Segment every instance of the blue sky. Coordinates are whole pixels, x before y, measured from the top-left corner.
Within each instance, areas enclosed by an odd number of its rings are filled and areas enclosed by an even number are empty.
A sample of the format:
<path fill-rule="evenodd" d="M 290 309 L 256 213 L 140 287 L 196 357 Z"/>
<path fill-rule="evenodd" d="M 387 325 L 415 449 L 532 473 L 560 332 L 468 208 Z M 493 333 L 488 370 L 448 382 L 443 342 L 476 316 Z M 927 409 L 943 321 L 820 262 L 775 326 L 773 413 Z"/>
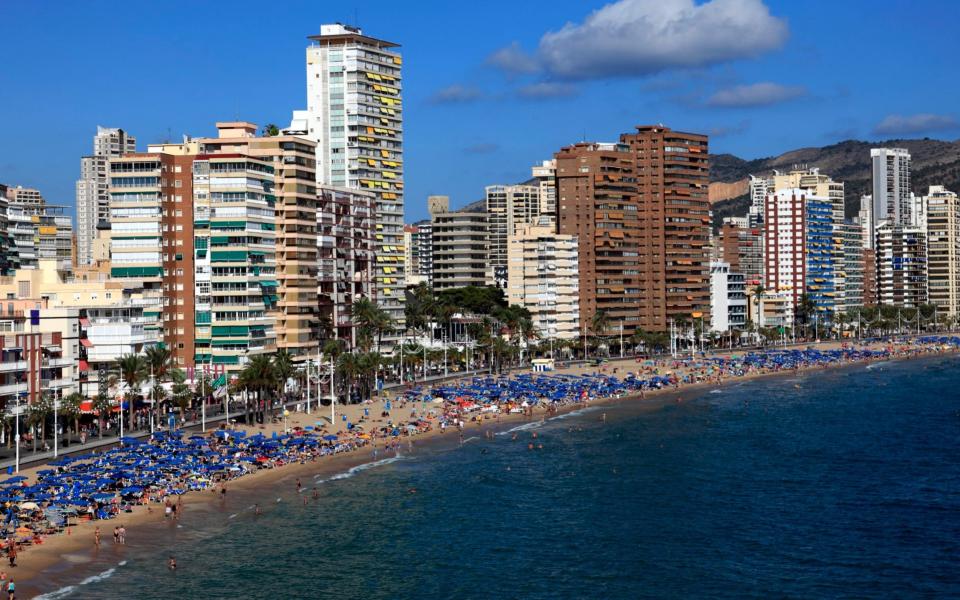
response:
<path fill-rule="evenodd" d="M 5 118 L 5 142 L 0 149 L 0 182 L 41 188 L 50 202 L 72 206 L 80 156 L 88 152 L 96 125 L 123 127 L 137 136 L 140 145 L 182 135 L 212 135 L 214 121 L 236 118 L 287 125 L 291 109 L 305 107 L 304 47 L 323 22 L 357 22 L 370 35 L 401 43 L 404 60 L 407 221 L 424 217 L 427 194 L 449 194 L 455 207 L 482 197 L 484 185 L 526 180 L 530 166 L 565 145 L 582 139 L 609 140 L 638 124 L 659 122 L 677 129 L 710 133 L 712 150 L 752 158 L 853 138 L 877 140 L 927 136 L 950 140 L 960 137 L 956 60 L 960 46 L 954 26 L 960 21 L 960 2 L 908 1 L 655 0 L 518 2 L 274 2 L 77 2 L 0 0 L 4 57 L 0 71 L 0 112 Z"/>

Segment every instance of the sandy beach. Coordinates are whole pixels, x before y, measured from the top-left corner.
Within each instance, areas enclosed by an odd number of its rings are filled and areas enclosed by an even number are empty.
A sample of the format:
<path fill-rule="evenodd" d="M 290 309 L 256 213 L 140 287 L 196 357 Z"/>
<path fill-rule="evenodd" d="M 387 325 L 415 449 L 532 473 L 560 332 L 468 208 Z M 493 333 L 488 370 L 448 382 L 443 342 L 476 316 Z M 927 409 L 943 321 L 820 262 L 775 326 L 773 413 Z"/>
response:
<path fill-rule="evenodd" d="M 17 554 L 17 567 L 0 569 L 15 578 L 21 597 L 31 597 L 37 593 L 37 585 L 51 574 L 75 570 L 79 573 L 100 554 L 111 552 L 113 528 L 122 524 L 127 530 L 128 543 L 132 545 L 150 545 L 151 528 L 166 524 L 162 503 L 136 506 L 132 512 L 110 520 L 82 522 L 69 528 L 67 533 L 45 537 L 40 545 L 24 548 Z M 681 402 L 698 396 L 705 391 L 730 383 L 828 368 L 841 368 L 867 361 L 845 362 L 786 371 L 750 372 L 738 377 L 721 379 L 710 378 L 702 363 L 687 364 L 669 359 L 653 364 L 629 360 L 611 360 L 600 367 L 580 366 L 558 370 L 554 373 L 575 375 L 601 372 L 622 377 L 628 372 L 670 372 L 677 377 L 703 380 L 627 396 L 598 399 L 590 404 L 642 401 L 653 409 L 669 402 Z M 314 476 L 338 474 L 360 464 L 372 462 L 375 447 L 380 458 L 391 456 L 384 447 L 385 441 L 381 438 L 369 446 L 303 463 L 257 471 L 227 483 L 228 494 L 224 501 L 214 488 L 182 495 L 185 515 L 189 515 L 202 504 L 204 509 L 220 503 L 231 503 L 232 497 L 273 488 L 283 489 L 292 488 L 299 477 L 309 482 L 303 491 L 308 494 Z M 271 434 L 289 428 L 325 424 L 328 432 L 332 429 L 328 423 L 331 408 L 314 406 L 311 414 L 292 411 L 286 421 L 254 427 L 236 426 L 251 433 Z M 537 407 L 532 417 L 519 414 L 503 414 L 465 425 L 467 431 L 508 426 L 526 420 L 537 420 L 583 408 L 583 403 L 561 405 L 553 415 Z M 379 416 L 388 397 L 370 403 L 337 407 L 337 425 L 342 425 L 341 416 L 346 415 L 348 421 L 369 426 L 383 425 L 389 419 Z M 942 349 L 920 348 L 911 344 L 893 344 L 886 342 L 857 347 L 874 350 L 893 348 L 891 359 L 900 360 L 946 352 Z M 404 448 L 410 441 L 414 449 L 434 439 L 443 437 L 456 444 L 457 433 L 454 429 L 444 433 L 435 425 L 430 431 L 404 440 Z M 414 403 L 401 408 L 394 399 L 393 418 L 405 418 L 409 412 L 423 409 Z M 38 471 L 48 467 L 38 465 L 20 472 L 32 482 Z M 839 341 L 817 345 L 817 350 L 839 349 Z M 94 531 L 99 526 L 102 538 L 99 550 L 94 543 Z M 712 356 L 744 355 L 743 351 L 734 351 Z M 372 416 L 364 417 L 365 410 Z"/>

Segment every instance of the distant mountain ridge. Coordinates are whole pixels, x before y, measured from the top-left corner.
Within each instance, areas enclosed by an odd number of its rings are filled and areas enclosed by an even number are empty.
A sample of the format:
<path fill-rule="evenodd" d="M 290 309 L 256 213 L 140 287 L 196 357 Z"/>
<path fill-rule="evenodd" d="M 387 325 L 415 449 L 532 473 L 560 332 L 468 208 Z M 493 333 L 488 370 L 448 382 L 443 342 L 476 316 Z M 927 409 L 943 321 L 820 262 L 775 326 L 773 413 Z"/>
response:
<path fill-rule="evenodd" d="M 861 195 L 871 193 L 871 148 L 886 147 L 907 148 L 912 159 L 911 188 L 917 195 L 926 194 L 929 185 L 944 185 L 948 190 L 960 192 L 960 140 L 946 141 L 925 138 L 921 139 L 903 139 L 872 142 L 849 140 L 822 147 L 809 147 L 790 151 L 774 157 L 745 160 L 731 154 L 711 155 L 711 182 L 733 183 L 747 179 L 749 175 L 768 175 L 774 170 L 788 171 L 796 167 L 818 167 L 821 172 L 845 183 L 845 207 L 848 218 L 858 213 Z M 749 205 L 748 193 L 734 198 L 716 202 L 713 206 L 715 224 L 727 216 L 743 216 Z"/>

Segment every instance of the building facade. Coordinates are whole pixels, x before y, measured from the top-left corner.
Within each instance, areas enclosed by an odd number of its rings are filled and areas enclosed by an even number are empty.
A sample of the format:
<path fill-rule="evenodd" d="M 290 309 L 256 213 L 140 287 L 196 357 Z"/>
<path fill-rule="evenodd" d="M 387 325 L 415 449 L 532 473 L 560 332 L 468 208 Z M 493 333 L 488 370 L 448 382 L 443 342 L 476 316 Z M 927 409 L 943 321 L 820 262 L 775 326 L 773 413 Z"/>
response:
<path fill-rule="evenodd" d="M 911 157 L 907 149 L 895 148 L 871 148 L 872 172 L 872 228 L 874 232 L 881 222 L 889 222 L 895 225 L 909 226 L 912 212 L 910 179 Z"/>
<path fill-rule="evenodd" d="M 307 110 L 295 111 L 289 132 L 303 135 L 316 142 L 316 183 L 338 187 L 358 188 L 372 192 L 376 196 L 375 210 L 378 225 L 377 256 L 399 259 L 389 261 L 391 272 L 380 269 L 388 263 L 375 263 L 376 302 L 388 312 L 400 329 L 404 320 L 403 221 L 404 207 L 402 77 L 402 57 L 397 51 L 397 44 L 365 35 L 359 28 L 336 24 L 321 25 L 320 35 L 308 37 L 312 43 L 306 50 Z"/>
<path fill-rule="evenodd" d="M 489 260 L 488 283 L 506 290 L 508 275 L 508 239 L 520 229 L 535 222 L 540 214 L 539 186 L 523 185 L 495 185 L 485 187 L 485 197 L 489 237 Z"/>
<path fill-rule="evenodd" d="M 806 190 L 796 188 L 779 190 L 767 198 L 764 217 L 765 263 L 764 285 L 768 291 L 789 294 L 794 312 L 804 293 L 812 300 L 821 319 L 831 320 L 836 307 L 836 289 L 835 285 L 837 265 L 835 252 L 833 204 L 830 198 L 808 194 Z"/>
<path fill-rule="evenodd" d="M 711 331 L 718 332 L 727 332 L 735 329 L 742 330 L 746 327 L 747 317 L 747 300 L 745 279 L 743 274 L 737 273 L 731 270 L 731 265 L 722 261 L 711 262 L 711 301 L 710 324 Z"/>
<path fill-rule="evenodd" d="M 957 194 L 947 190 L 941 186 L 931 186 L 926 201 L 927 219 L 928 267 L 928 286 L 929 302 L 947 314 L 956 317 L 960 312 L 960 201 Z"/>
<path fill-rule="evenodd" d="M 610 323 L 623 324 L 625 335 L 629 336 L 648 323 L 654 323 L 663 306 L 645 291 L 653 287 L 641 270 L 640 257 L 641 230 L 635 176 L 635 154 L 628 145 L 617 143 L 579 143 L 562 149 L 555 155 L 557 184 L 557 233 L 578 239 L 580 334 L 587 335 L 590 322 L 598 311 L 604 311 Z"/>
<path fill-rule="evenodd" d="M 864 268 L 865 264 L 862 229 L 859 225 L 852 223 L 844 223 L 838 231 L 843 250 L 842 261 L 839 268 L 842 272 L 843 288 L 838 290 L 837 303 L 837 312 L 847 312 L 864 305 L 865 301 L 864 280 Z"/>
<path fill-rule="evenodd" d="M 433 289 L 440 290 L 470 286 L 483 286 L 487 283 L 489 248 L 488 240 L 487 217 L 485 213 L 462 212 L 445 212 L 432 214 L 433 268 Z"/>
<path fill-rule="evenodd" d="M 665 331 L 669 321 L 679 318 L 706 318 L 710 308 L 710 279 L 709 266 L 711 217 L 708 197 L 709 171 L 708 139 L 705 135 L 675 131 L 661 125 L 636 127 L 636 133 L 621 135 L 621 143 L 628 144 L 634 156 L 640 240 L 639 258 L 640 270 L 647 284 L 645 291 L 662 309 L 653 309 L 653 321 L 643 325 L 648 330 Z"/>
<path fill-rule="evenodd" d="M 555 159 L 542 161 L 540 164 L 532 166 L 531 174 L 534 181 L 533 185 L 537 186 L 539 195 L 540 203 L 539 214 L 548 216 L 555 221 L 557 205 L 556 202 L 556 163 Z"/>
<path fill-rule="evenodd" d="M 876 257 L 878 302 L 882 304 L 906 307 L 916 307 L 927 303 L 927 245 L 926 232 L 920 228 L 898 225 L 887 222 L 878 226 L 876 230 Z"/>
<path fill-rule="evenodd" d="M 389 285 L 403 285 L 391 278 L 399 269 L 392 255 L 380 256 L 375 254 L 377 236 L 375 208 L 377 199 L 373 193 L 351 188 L 327 186 L 319 186 L 318 227 L 317 245 L 319 250 L 318 293 L 321 323 L 330 325 L 332 331 L 324 332 L 336 339 L 345 340 L 352 349 L 357 343 L 356 328 L 351 315 L 353 302 L 361 298 L 371 298 L 375 294 L 374 277 L 376 260 L 382 263 L 378 271 L 386 273 Z"/>
<path fill-rule="evenodd" d="M 108 170 L 109 158 L 136 151 L 136 139 L 122 129 L 98 127 L 93 139 L 93 154 L 81 158 L 81 173 L 76 185 L 77 251 L 77 265 L 89 265 L 93 263 L 93 254 L 92 245 L 97 236 L 97 228 L 102 223 L 108 223 L 110 219 L 110 205 Z"/>
<path fill-rule="evenodd" d="M 508 245 L 508 263 L 509 267 L 507 296 L 509 304 L 523 306 L 530 311 L 533 324 L 543 339 L 577 339 L 580 334 L 579 314 L 578 240 L 574 236 L 555 233 L 553 224 L 524 226 L 510 237 Z"/>

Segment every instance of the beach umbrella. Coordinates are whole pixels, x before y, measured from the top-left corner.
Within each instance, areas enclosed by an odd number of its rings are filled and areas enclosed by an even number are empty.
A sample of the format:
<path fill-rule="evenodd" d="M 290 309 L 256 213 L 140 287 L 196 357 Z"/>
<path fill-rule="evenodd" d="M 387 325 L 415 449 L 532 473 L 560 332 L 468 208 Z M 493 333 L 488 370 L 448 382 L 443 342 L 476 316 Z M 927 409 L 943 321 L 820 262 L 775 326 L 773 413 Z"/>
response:
<path fill-rule="evenodd" d="M 20 510 L 35 510 L 39 508 L 39 507 L 35 502 L 29 501 L 28 502 L 24 502 L 19 505 Z"/>
<path fill-rule="evenodd" d="M 13 484 L 21 482 L 27 480 L 27 477 L 21 476 L 18 476 L 20 475 L 9 478 L 1 483 L 6 484 Z"/>
<path fill-rule="evenodd" d="M 334 441 L 338 439 L 339 438 L 335 435 L 325 435 L 324 437 L 323 435 L 323 440 L 328 441 Z"/>

